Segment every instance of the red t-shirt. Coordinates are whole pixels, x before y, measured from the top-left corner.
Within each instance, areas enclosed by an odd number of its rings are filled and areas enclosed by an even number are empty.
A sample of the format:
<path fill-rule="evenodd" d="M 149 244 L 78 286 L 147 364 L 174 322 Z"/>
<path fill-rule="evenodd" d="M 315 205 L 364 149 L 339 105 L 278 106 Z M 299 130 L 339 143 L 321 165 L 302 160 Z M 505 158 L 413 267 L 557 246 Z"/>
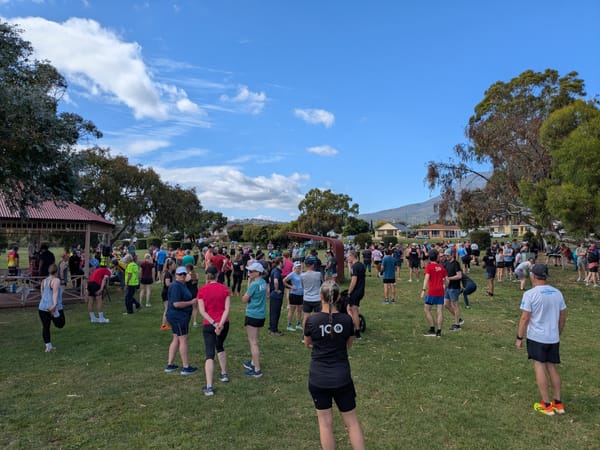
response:
<path fill-rule="evenodd" d="M 111 273 L 110 270 L 105 267 L 99 267 L 94 270 L 90 276 L 89 281 L 97 283 L 98 285 L 102 285 L 102 281 L 105 276 L 106 276 L 110 277 Z"/>
<path fill-rule="evenodd" d="M 226 298 L 230 296 L 230 291 L 228 287 L 218 282 L 210 282 L 203 286 L 198 290 L 197 299 L 202 299 L 205 307 L 206 311 L 215 322 L 220 322 L 225 309 Z M 202 324 L 207 325 L 210 324 L 205 318 Z"/>
<path fill-rule="evenodd" d="M 447 278 L 447 273 L 444 267 L 439 264 L 435 262 L 430 262 L 426 267 L 424 273 L 429 275 L 428 289 L 427 296 L 444 296 L 444 286 L 443 281 L 446 276 Z"/>
<path fill-rule="evenodd" d="M 219 273 L 223 272 L 223 268 L 226 257 L 221 254 L 216 254 L 211 258 L 211 262 L 214 267 L 219 271 Z"/>

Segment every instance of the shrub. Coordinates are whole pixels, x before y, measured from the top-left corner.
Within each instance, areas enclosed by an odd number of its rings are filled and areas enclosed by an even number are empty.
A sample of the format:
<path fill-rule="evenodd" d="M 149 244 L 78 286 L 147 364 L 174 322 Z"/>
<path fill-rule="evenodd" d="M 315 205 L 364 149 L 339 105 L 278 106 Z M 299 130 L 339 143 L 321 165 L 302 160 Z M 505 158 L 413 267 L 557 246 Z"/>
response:
<path fill-rule="evenodd" d="M 355 244 L 359 245 L 364 248 L 365 246 L 366 245 L 370 245 L 372 242 L 372 235 L 369 233 L 360 233 L 355 236 L 354 240 Z"/>
<path fill-rule="evenodd" d="M 384 236 L 382 241 L 385 247 L 388 247 L 390 244 L 395 245 L 398 243 L 398 240 L 396 236 Z"/>
<path fill-rule="evenodd" d="M 475 230 L 470 233 L 469 237 L 470 241 L 476 243 L 482 251 L 483 251 L 491 245 L 491 237 L 488 231 L 482 230 Z"/>

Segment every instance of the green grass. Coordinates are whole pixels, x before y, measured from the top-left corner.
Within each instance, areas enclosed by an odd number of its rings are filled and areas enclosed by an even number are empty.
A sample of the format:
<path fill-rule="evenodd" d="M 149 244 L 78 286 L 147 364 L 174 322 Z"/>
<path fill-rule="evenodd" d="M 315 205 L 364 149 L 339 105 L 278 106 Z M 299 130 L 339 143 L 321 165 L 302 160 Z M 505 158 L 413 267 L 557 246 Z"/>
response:
<path fill-rule="evenodd" d="M 0 310 L 0 339 L 3 348 L 0 369 L 0 447 L 5 448 L 155 448 L 315 449 L 319 447 L 318 427 L 312 402 L 306 389 L 310 353 L 300 343 L 300 331 L 276 338 L 260 332 L 264 378 L 245 380 L 241 363 L 249 357 L 241 300 L 233 298 L 232 326 L 226 345 L 229 357 L 230 384 L 216 383 L 216 396 L 203 397 L 204 371 L 189 377 L 163 373 L 171 334 L 159 331 L 161 312 L 158 284 L 153 287 L 153 307 L 124 318 L 123 293 L 112 287 L 112 301 L 104 310 L 111 324 L 90 324 L 84 304 L 66 306 L 67 324 L 63 330 L 51 329 L 57 353 L 45 354 L 36 308 Z M 480 289 L 471 297 L 473 309 L 461 311 L 466 323 L 461 333 L 444 332 L 442 340 L 421 336 L 427 327 L 418 295 L 422 283 L 407 283 L 405 270 L 398 285 L 398 305 L 382 305 L 382 281 L 371 275 L 361 310 L 367 319 L 367 332 L 351 351 L 351 364 L 357 391 L 358 413 L 370 449 L 476 449 L 527 449 L 541 447 L 557 449 L 600 449 L 600 347 L 596 335 L 600 290 L 576 285 L 574 271 L 551 269 L 551 282 L 562 289 L 570 312 L 561 345 L 564 416 L 546 417 L 534 412 L 531 405 L 539 399 L 532 368 L 525 352 L 514 349 L 521 293 L 516 283 L 498 283 L 494 300 L 486 299 L 482 268 L 477 267 L 471 272 Z M 190 340 L 191 362 L 203 368 L 203 344 L 200 330 L 192 330 Z M 349 443 L 338 413 L 334 414 L 337 446 L 348 449 Z M 445 312 L 445 331 L 451 323 L 449 314 Z"/>

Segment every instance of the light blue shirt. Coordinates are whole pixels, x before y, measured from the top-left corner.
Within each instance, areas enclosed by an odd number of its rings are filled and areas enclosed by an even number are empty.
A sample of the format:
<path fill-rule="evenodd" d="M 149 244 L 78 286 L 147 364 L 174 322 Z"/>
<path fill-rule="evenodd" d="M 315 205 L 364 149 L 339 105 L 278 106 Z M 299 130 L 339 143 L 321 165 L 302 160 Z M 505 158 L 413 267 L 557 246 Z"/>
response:
<path fill-rule="evenodd" d="M 260 278 L 250 283 L 250 284 L 246 293 L 250 298 L 246 308 L 246 316 L 255 319 L 266 319 L 266 299 L 267 287 L 266 282 L 261 276 Z"/>

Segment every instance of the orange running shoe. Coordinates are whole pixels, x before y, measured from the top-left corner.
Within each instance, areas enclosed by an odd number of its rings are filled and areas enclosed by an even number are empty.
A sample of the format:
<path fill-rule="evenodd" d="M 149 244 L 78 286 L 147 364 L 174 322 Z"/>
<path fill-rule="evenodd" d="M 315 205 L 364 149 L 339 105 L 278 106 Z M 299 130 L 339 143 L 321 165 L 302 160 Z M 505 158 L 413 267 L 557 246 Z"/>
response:
<path fill-rule="evenodd" d="M 551 403 L 546 406 L 545 402 L 540 402 L 538 403 L 534 403 L 534 410 L 542 414 L 551 416 L 555 414 Z"/>
<path fill-rule="evenodd" d="M 171 329 L 170 328 L 170 326 L 168 324 L 164 324 L 160 326 L 160 330 L 162 331 Z"/>
<path fill-rule="evenodd" d="M 555 413 L 556 412 L 558 414 L 564 414 L 565 412 L 564 406 L 562 402 L 560 401 L 554 401 L 554 399 L 551 403 L 551 405 Z"/>

